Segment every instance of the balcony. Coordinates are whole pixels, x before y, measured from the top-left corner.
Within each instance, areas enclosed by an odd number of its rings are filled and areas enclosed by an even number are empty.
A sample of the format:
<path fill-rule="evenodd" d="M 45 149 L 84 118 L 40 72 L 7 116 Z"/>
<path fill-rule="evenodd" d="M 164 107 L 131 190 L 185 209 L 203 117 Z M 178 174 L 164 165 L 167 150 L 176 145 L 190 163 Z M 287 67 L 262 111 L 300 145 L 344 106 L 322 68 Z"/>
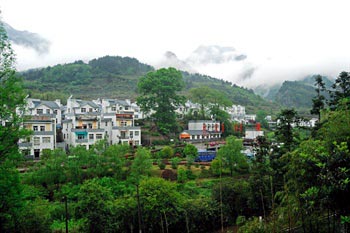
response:
<path fill-rule="evenodd" d="M 98 132 L 103 133 L 104 131 L 104 129 L 100 129 L 86 128 L 87 129 L 81 128 L 73 128 L 72 127 L 71 132 L 80 133 L 85 133 L 94 132 Z"/>
<path fill-rule="evenodd" d="M 88 143 L 89 141 L 89 139 L 76 139 L 75 142 L 78 143 Z"/>
<path fill-rule="evenodd" d="M 54 135 L 54 131 L 33 131 L 33 135 Z"/>
<path fill-rule="evenodd" d="M 30 142 L 24 142 L 22 143 L 18 143 L 18 146 L 21 147 L 32 147 L 32 143 Z"/>

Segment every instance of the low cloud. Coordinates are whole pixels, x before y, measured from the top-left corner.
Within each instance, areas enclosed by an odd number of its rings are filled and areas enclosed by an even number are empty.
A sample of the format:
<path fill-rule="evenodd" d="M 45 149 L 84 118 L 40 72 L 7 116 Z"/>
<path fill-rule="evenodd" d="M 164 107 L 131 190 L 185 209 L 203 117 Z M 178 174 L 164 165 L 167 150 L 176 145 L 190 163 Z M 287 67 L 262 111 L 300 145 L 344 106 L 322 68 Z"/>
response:
<path fill-rule="evenodd" d="M 240 61 L 244 60 L 248 57 L 247 56 L 238 52 L 235 48 L 231 47 L 226 47 L 215 45 L 212 45 L 208 46 L 200 46 L 190 54 L 190 55 L 186 60 L 186 62 L 192 65 L 197 65 L 216 64 L 220 64 L 229 62 L 234 61 Z"/>
<path fill-rule="evenodd" d="M 7 32 L 8 36 L 8 37 L 14 44 L 28 48 L 34 49 L 38 54 L 45 54 L 49 53 L 50 46 L 50 42 L 46 39 L 42 37 L 38 34 L 27 31 L 23 31 L 17 30 L 12 27 L 8 24 L 4 22 L 3 23 L 4 27 Z"/>

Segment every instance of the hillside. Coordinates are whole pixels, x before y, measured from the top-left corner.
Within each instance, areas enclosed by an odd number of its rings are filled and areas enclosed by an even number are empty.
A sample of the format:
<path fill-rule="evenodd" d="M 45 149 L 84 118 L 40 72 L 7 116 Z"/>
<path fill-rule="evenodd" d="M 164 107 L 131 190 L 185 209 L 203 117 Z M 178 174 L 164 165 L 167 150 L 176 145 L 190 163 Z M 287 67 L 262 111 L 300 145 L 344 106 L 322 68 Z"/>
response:
<path fill-rule="evenodd" d="M 274 101 L 278 103 L 283 106 L 296 108 L 300 113 L 305 114 L 309 114 L 309 112 L 312 107 L 312 98 L 316 97 L 315 87 L 314 85 L 315 81 L 314 76 L 309 76 L 299 81 L 285 81 L 275 94 L 274 96 L 269 96 L 269 99 Z M 330 89 L 332 82 L 327 77 L 323 77 L 323 81 L 324 81 L 327 89 Z M 328 94 L 326 92 L 322 94 L 328 98 Z"/>
<path fill-rule="evenodd" d="M 70 95 L 74 95 L 75 98 L 89 99 L 104 98 L 124 98 L 135 99 L 137 96 L 137 84 L 139 77 L 155 69 L 147 64 L 140 63 L 136 58 L 108 56 L 92 60 L 87 63 L 80 61 L 72 63 L 37 69 L 28 70 L 21 73 L 24 79 L 25 87 L 30 96 L 43 99 L 52 99 L 59 98 L 63 101 Z M 236 86 L 229 82 L 199 74 L 191 74 L 187 72 L 182 72 L 186 86 L 183 94 L 187 95 L 189 89 L 205 85 L 223 92 L 227 94 L 234 104 L 245 105 L 248 113 L 254 113 L 258 110 L 263 109 L 269 114 L 274 114 L 279 110 L 278 106 L 258 96 L 251 90 Z"/>

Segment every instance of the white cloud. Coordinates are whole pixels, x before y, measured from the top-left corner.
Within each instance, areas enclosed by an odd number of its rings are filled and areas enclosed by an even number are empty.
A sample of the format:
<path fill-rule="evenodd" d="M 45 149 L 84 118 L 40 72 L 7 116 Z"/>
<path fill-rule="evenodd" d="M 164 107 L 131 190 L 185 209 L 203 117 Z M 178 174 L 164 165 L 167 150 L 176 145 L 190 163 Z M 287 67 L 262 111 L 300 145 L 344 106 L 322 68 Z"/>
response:
<path fill-rule="evenodd" d="M 350 3 L 344 0 L 325 1 L 321 0 L 289 0 L 285 1 L 275 0 L 249 0 L 189 1 L 181 0 L 175 1 L 153 0 L 143 1 L 133 0 L 127 1 L 105 0 L 101 1 L 93 0 L 54 0 L 50 1 L 42 0 L 23 1 L 19 0 L 2 0 L 1 6 L 2 18 L 16 29 L 37 33 L 51 42 L 50 55 L 38 56 L 25 49 L 16 47 L 19 69 L 51 65 L 56 63 L 73 61 L 77 59 L 90 59 L 106 55 L 132 56 L 143 62 L 153 64 L 167 51 L 173 51 L 181 60 L 185 60 L 194 49 L 201 45 L 216 45 L 233 47 L 248 57 L 239 63 L 229 62 L 222 64 L 209 64 L 194 68 L 200 72 L 249 86 L 253 86 L 260 82 L 273 83 L 287 78 L 296 79 L 308 73 L 317 73 L 336 75 L 343 70 L 349 70 L 350 52 L 350 32 L 348 28 L 348 11 Z M 242 74 L 252 73 L 251 78 L 242 80 Z"/>

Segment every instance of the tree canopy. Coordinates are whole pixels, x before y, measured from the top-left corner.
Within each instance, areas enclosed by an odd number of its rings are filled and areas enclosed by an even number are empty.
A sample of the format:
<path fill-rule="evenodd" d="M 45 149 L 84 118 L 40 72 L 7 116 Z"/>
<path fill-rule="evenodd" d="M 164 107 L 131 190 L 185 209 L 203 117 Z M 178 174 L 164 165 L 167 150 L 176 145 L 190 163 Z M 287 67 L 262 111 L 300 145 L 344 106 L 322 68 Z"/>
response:
<path fill-rule="evenodd" d="M 178 94 L 183 88 L 184 84 L 181 72 L 180 72 L 173 68 L 169 68 L 167 69 L 163 68 L 156 71 L 147 73 L 145 76 L 141 77 L 138 83 L 138 88 L 140 96 L 137 99 L 137 103 L 143 111 L 148 112 L 154 111 L 151 115 L 161 132 L 165 134 L 176 131 L 177 129 L 176 118 L 175 111 L 176 107 L 184 103 L 184 97 Z"/>

